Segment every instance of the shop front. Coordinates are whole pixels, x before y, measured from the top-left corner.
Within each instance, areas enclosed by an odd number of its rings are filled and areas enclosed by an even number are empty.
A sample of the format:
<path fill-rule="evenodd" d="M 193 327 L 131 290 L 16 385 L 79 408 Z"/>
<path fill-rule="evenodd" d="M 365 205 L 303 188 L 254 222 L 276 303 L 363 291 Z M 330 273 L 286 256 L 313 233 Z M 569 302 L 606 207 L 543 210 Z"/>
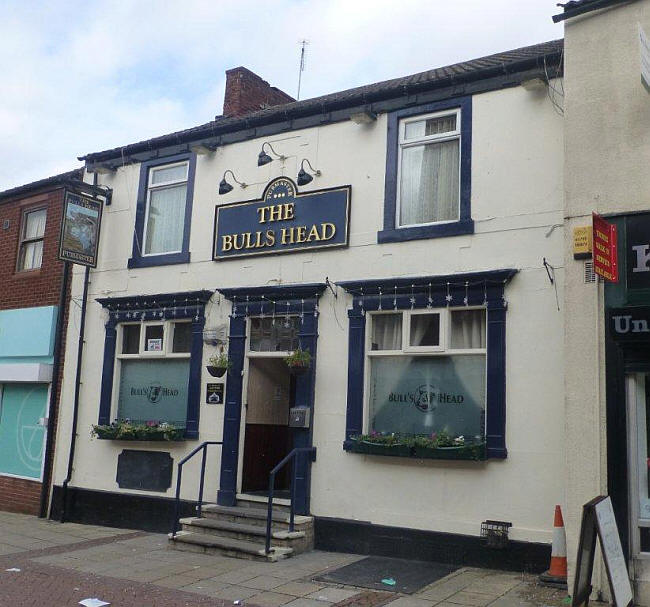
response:
<path fill-rule="evenodd" d="M 635 592 L 635 604 L 650 605 L 650 335 L 650 212 L 616 217 L 611 220 L 618 227 L 619 282 L 605 284 L 606 373 L 607 383 L 607 463 L 609 492 L 612 497 L 622 542 Z"/>
<path fill-rule="evenodd" d="M 0 311 L 0 413 L 0 475 L 24 480 L 27 488 L 34 488 L 35 498 L 31 509 L 38 508 L 38 492 L 43 473 L 43 461 L 52 375 L 54 341 L 57 313 L 57 308 L 53 306 Z"/>

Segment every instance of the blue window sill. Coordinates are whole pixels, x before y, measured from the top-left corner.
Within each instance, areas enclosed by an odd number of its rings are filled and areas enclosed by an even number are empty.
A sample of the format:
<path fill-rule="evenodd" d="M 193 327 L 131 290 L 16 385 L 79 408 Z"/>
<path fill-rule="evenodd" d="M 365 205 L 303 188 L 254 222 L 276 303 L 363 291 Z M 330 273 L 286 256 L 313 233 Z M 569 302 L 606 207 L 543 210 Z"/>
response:
<path fill-rule="evenodd" d="M 133 257 L 128 260 L 128 268 L 137 268 L 159 266 L 186 263 L 190 263 L 190 251 L 184 252 L 141 257 Z"/>
<path fill-rule="evenodd" d="M 474 233 L 474 223 L 472 219 L 455 222 L 435 225 L 386 229 L 377 233 L 377 243 L 389 243 L 432 238 L 447 237 Z"/>

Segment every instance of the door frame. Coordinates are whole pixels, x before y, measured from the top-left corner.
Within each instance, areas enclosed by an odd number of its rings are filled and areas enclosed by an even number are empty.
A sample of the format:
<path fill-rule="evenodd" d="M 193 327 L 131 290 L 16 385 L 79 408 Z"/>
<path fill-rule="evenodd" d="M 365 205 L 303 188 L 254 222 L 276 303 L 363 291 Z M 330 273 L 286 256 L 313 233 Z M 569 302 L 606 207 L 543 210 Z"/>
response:
<path fill-rule="evenodd" d="M 308 373 L 296 377 L 295 407 L 311 409 L 309 428 L 294 429 L 294 448 L 313 446 L 313 412 L 315 392 L 315 376 L 317 363 L 318 301 L 326 287 L 326 283 L 312 283 L 301 285 L 250 287 L 218 290 L 232 303 L 229 337 L 229 356 L 232 366 L 228 374 L 224 412 L 223 443 L 217 504 L 232 507 L 236 504 L 237 488 L 241 485 L 239 480 L 243 399 L 245 390 L 246 342 L 248 335 L 247 321 L 250 316 L 274 315 L 280 317 L 286 314 L 299 315 L 301 319 L 299 342 L 301 348 L 310 351 L 312 360 Z M 296 463 L 295 511 L 299 514 L 310 514 L 311 459 L 304 455 Z"/>

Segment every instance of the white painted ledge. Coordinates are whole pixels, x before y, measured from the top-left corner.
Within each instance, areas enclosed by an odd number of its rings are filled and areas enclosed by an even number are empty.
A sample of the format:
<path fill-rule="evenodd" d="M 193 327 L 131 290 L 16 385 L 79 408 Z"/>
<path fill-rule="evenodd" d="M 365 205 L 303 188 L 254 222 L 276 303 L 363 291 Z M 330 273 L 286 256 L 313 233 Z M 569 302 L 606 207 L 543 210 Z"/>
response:
<path fill-rule="evenodd" d="M 17 382 L 28 383 L 50 383 L 52 379 L 52 371 L 53 365 L 40 363 L 25 363 L 21 364 L 0 364 L 0 383 Z"/>

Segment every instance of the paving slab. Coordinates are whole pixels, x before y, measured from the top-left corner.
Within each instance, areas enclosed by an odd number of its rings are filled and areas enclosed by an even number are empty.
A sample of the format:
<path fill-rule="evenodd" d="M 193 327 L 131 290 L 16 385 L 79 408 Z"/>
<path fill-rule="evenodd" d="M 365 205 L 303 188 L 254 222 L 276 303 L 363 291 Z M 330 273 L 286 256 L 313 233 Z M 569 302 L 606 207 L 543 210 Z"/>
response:
<path fill-rule="evenodd" d="M 500 597 L 497 595 L 481 594 L 464 590 L 456 593 L 447 598 L 447 602 L 470 607 L 485 607 Z"/>
<path fill-rule="evenodd" d="M 329 603 L 312 599 L 304 598 L 298 598 L 286 604 L 286 607 L 326 607 Z"/>
<path fill-rule="evenodd" d="M 314 599 L 320 601 L 324 601 L 336 603 L 352 597 L 360 593 L 358 589 L 349 589 L 330 587 L 326 587 L 307 595 L 307 598 Z"/>
<path fill-rule="evenodd" d="M 242 582 L 238 585 L 259 590 L 271 590 L 280 586 L 284 585 L 285 581 L 279 578 L 268 576 L 258 576 Z"/>
<path fill-rule="evenodd" d="M 292 601 L 296 598 L 294 596 L 273 591 L 266 591 L 250 597 L 249 602 L 260 607 L 280 607 Z"/>
<path fill-rule="evenodd" d="M 290 582 L 276 588 L 275 591 L 279 593 L 283 593 L 295 597 L 305 596 L 320 590 L 324 586 L 306 582 Z"/>
<path fill-rule="evenodd" d="M 387 606 L 394 607 L 431 607 L 436 603 L 434 602 L 412 597 L 412 596 L 398 598 L 388 603 L 387 602 Z"/>

